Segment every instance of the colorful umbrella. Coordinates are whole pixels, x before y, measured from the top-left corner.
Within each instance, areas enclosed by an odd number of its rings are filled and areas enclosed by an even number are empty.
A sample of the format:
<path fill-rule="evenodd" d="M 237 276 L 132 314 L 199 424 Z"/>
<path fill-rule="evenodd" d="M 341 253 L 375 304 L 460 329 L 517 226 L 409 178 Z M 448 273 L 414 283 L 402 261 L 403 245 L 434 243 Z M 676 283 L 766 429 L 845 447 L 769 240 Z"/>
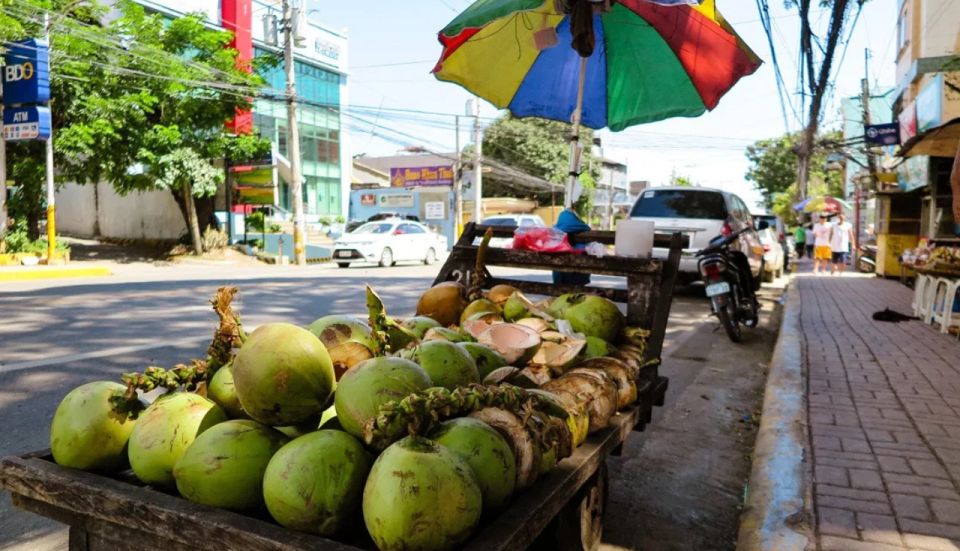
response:
<path fill-rule="evenodd" d="M 519 117 L 534 116 L 574 123 L 575 138 L 581 123 L 593 129 L 608 128 L 616 132 L 637 124 L 678 116 L 694 117 L 716 107 L 723 95 L 742 77 L 755 71 L 761 62 L 717 10 L 713 0 L 551 0 L 478 0 L 438 34 L 444 50 L 433 72 L 438 79 L 455 83 Z M 571 156 L 573 173 L 578 155 L 575 150 Z"/>
<path fill-rule="evenodd" d="M 818 212 L 835 214 L 845 210 L 852 210 L 853 208 L 849 203 L 831 196 L 817 196 L 805 200 L 793 206 L 795 210 L 807 213 L 813 213 Z"/>

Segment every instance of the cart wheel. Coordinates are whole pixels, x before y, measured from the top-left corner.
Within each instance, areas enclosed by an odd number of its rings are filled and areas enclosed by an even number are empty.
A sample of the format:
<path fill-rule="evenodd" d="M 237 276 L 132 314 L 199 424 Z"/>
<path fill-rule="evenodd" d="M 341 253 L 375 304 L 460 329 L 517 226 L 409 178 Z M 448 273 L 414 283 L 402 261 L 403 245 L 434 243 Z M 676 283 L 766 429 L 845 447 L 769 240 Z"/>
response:
<path fill-rule="evenodd" d="M 534 546 L 538 549 L 564 551 L 593 551 L 599 548 L 602 538 L 604 516 L 608 493 L 608 475 L 605 462 L 601 464 L 597 471 L 570 502 L 562 509 Z"/>

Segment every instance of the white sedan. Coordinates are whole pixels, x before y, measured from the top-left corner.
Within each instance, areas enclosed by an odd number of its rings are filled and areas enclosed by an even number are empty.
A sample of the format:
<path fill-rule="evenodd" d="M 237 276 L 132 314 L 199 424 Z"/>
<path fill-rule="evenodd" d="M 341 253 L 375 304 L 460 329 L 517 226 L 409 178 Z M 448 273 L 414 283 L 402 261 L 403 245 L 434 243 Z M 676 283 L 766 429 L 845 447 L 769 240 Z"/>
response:
<path fill-rule="evenodd" d="M 332 257 L 339 267 L 344 268 L 355 262 L 376 262 L 382 267 L 394 266 L 398 261 L 419 261 L 428 265 L 436 261 L 438 255 L 447 251 L 447 241 L 445 237 L 434 232 L 422 224 L 407 220 L 390 219 L 366 223 L 353 231 L 343 235 L 335 241 Z"/>

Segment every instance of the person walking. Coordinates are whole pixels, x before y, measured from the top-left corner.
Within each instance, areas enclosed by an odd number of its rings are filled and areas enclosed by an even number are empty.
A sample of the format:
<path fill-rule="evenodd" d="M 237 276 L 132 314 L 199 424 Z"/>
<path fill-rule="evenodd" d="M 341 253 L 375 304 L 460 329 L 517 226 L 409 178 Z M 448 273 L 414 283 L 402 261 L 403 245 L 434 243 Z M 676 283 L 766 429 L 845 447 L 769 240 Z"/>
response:
<path fill-rule="evenodd" d="M 851 249 L 851 245 L 856 246 L 856 239 L 853 233 L 853 228 L 851 223 L 847 222 L 844 213 L 838 215 L 837 221 L 832 227 L 830 241 L 832 261 L 830 273 L 832 275 L 838 272 L 842 275 L 844 273 L 846 264 L 849 259 L 849 253 Z"/>
<path fill-rule="evenodd" d="M 818 217 L 817 223 L 813 226 L 814 246 L 814 275 L 820 274 L 821 261 L 823 264 L 823 268 L 825 272 L 832 259 L 831 239 L 832 235 L 832 224 L 824 217 Z"/>
<path fill-rule="evenodd" d="M 807 224 L 805 227 L 805 243 L 806 257 L 812 260 L 814 257 L 815 242 L 815 238 L 812 224 Z"/>
<path fill-rule="evenodd" d="M 794 230 L 795 246 L 795 251 L 798 259 L 803 258 L 806 245 L 806 231 L 803 226 L 804 225 L 800 225 Z"/>

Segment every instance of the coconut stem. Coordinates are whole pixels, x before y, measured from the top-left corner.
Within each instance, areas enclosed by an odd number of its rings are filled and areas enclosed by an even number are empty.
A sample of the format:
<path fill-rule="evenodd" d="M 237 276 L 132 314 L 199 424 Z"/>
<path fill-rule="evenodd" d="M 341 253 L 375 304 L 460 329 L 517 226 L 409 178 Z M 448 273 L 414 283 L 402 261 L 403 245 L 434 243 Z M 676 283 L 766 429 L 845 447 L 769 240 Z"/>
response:
<path fill-rule="evenodd" d="M 485 261 L 486 253 L 493 235 L 492 228 L 488 228 L 485 233 L 478 249 L 475 266 L 467 292 L 468 300 L 472 302 L 483 297 L 483 289 L 487 275 L 487 271 Z"/>
<path fill-rule="evenodd" d="M 513 412 L 526 422 L 530 419 L 530 412 L 539 411 L 565 420 L 568 414 L 565 410 L 559 409 L 548 401 L 523 389 L 509 385 L 491 386 L 474 384 L 452 390 L 437 387 L 409 395 L 401 400 L 388 402 L 380 407 L 376 416 L 369 420 L 363 428 L 364 442 L 377 449 L 382 449 L 406 435 L 425 435 L 432 431 L 441 420 L 462 416 L 491 406 Z"/>
<path fill-rule="evenodd" d="M 213 372 L 231 362 L 233 358 L 233 350 L 240 347 L 248 336 L 243 329 L 240 317 L 232 308 L 232 302 L 238 292 L 238 287 L 221 287 L 210 301 L 214 311 L 219 319 L 219 324 L 216 330 L 212 341 L 207 350 L 207 362 Z"/>
<path fill-rule="evenodd" d="M 390 352 L 396 352 L 390 345 L 389 330 L 399 331 L 409 337 L 410 342 L 419 343 L 419 338 L 411 331 L 388 316 L 382 300 L 370 285 L 366 285 L 366 301 L 370 326 L 372 330 L 374 340 L 378 349 L 373 351 L 375 356 L 381 356 Z"/>

